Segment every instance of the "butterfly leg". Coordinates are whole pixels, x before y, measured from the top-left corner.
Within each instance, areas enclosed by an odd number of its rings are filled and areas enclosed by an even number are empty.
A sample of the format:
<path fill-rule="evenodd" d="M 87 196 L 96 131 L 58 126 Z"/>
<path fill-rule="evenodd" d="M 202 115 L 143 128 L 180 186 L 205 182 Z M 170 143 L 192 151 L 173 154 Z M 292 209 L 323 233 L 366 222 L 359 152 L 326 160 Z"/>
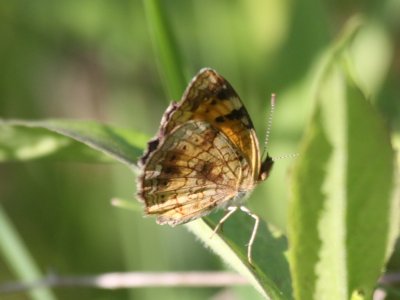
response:
<path fill-rule="evenodd" d="M 240 206 L 240 209 L 247 214 L 252 217 L 255 221 L 251 236 L 248 243 L 247 248 L 247 254 L 248 262 L 251 264 L 249 265 L 253 265 L 252 258 L 252 247 L 255 240 L 255 239 L 259 224 L 259 217 L 255 214 L 251 212 L 248 208 L 244 206 Z"/>
<path fill-rule="evenodd" d="M 237 206 L 229 206 L 228 208 L 227 206 L 227 211 L 223 217 L 222 217 L 213 231 L 212 235 L 209 237 L 212 238 L 215 234 L 215 233 L 220 229 L 223 224 L 238 208 Z"/>

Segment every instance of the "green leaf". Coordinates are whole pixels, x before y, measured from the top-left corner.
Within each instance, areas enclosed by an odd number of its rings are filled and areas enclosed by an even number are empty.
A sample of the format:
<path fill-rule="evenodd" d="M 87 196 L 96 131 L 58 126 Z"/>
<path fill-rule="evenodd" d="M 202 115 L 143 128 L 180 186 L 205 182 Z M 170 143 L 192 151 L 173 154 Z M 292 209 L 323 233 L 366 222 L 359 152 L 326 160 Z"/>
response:
<path fill-rule="evenodd" d="M 397 225 L 399 221 L 398 198 L 394 197 L 394 158 L 388 132 L 381 119 L 350 76 L 341 51 L 332 54 L 317 88 L 315 111 L 305 136 L 301 153 L 293 175 L 292 197 L 291 201 L 289 223 L 290 256 L 295 298 L 299 300 L 306 299 L 369 299 L 372 293 L 397 236 Z"/>
<path fill-rule="evenodd" d="M 245 213 L 238 211 L 224 223 L 223 230 L 212 235 L 214 228 L 222 217 L 222 213 L 211 214 L 210 216 L 188 223 L 186 226 L 203 241 L 206 246 L 211 248 L 216 253 L 229 265 L 248 279 L 251 284 L 267 299 L 292 299 L 292 293 L 291 280 L 288 262 L 286 256 L 288 245 L 286 237 L 277 229 L 261 220 L 253 248 L 253 267 L 248 263 L 247 256 L 247 244 L 251 235 L 254 223 L 253 219 Z"/>
<path fill-rule="evenodd" d="M 108 162 L 116 159 L 128 165 L 133 165 L 141 154 L 147 139 L 144 135 L 139 134 L 129 130 L 117 128 L 91 121 L 71 120 L 53 120 L 33 121 L 11 120 L 9 121 L 0 121 L 0 161 L 27 160 L 40 158 L 53 159 L 65 159 L 77 161 L 89 161 Z"/>

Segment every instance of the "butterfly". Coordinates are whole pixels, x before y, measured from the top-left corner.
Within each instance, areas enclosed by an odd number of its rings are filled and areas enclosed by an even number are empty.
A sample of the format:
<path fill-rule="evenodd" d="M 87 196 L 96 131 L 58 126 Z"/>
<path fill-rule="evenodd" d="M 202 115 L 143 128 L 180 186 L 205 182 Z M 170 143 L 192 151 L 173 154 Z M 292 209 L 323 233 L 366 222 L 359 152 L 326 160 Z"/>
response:
<path fill-rule="evenodd" d="M 138 197 L 144 204 L 145 215 L 156 215 L 158 224 L 178 225 L 207 215 L 218 207 L 227 211 L 215 228 L 214 233 L 234 212 L 239 209 L 250 215 L 256 221 L 248 244 L 247 255 L 249 263 L 253 263 L 251 253 L 259 222 L 259 217 L 242 204 L 252 190 L 261 182 L 267 179 L 273 166 L 273 159 L 267 154 L 262 162 L 259 144 L 253 124 L 246 109 L 232 86 L 213 69 L 204 68 L 191 80 L 179 103 L 172 102 L 163 115 L 158 133 L 148 144 L 147 149 L 139 160 Z M 275 102 L 271 101 L 271 113 Z"/>

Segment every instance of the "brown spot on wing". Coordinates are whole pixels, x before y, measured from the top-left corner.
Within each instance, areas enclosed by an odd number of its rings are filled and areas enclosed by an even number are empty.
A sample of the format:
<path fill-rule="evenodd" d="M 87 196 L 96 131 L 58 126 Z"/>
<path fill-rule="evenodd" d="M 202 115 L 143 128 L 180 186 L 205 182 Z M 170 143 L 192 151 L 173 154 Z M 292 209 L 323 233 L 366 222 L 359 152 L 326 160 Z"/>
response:
<path fill-rule="evenodd" d="M 233 88 L 229 85 L 223 85 L 218 89 L 216 90 L 216 94 L 215 96 L 221 101 L 229 101 L 229 99 L 233 98 L 238 97 L 236 93 Z"/>

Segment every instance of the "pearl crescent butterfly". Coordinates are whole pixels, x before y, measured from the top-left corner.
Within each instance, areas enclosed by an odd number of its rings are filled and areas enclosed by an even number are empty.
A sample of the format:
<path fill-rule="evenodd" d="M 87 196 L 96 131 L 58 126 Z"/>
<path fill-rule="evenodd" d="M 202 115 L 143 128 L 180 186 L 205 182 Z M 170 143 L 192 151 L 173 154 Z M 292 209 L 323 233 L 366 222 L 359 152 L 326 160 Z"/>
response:
<path fill-rule="evenodd" d="M 254 241 L 259 221 L 258 217 L 241 204 L 256 185 L 268 178 L 273 164 L 272 158 L 267 154 L 265 160 L 261 161 L 259 145 L 252 122 L 245 107 L 231 85 L 214 70 L 205 67 L 194 77 L 186 89 L 180 102 L 171 104 L 164 114 L 157 136 L 148 143 L 148 148 L 139 161 L 140 174 L 138 178 L 138 197 L 144 204 L 146 215 L 156 215 L 158 224 L 178 225 L 205 216 L 217 208 L 225 209 L 226 213 L 217 226 L 214 233 L 232 213 L 239 209 L 247 213 L 255 219 L 255 225 L 248 246 L 248 261 L 252 263 L 251 248 Z"/>

